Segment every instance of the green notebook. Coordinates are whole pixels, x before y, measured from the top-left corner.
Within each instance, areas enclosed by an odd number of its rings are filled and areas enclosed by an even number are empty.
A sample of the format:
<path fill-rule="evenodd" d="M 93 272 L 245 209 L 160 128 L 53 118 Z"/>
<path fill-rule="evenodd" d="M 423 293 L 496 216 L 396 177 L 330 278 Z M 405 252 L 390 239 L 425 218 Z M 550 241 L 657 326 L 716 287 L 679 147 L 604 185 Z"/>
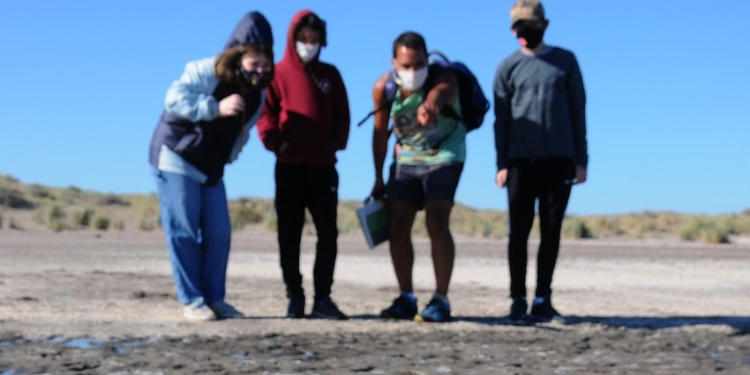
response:
<path fill-rule="evenodd" d="M 365 201 L 365 205 L 357 210 L 357 216 L 369 248 L 373 248 L 379 244 L 388 240 L 389 238 L 387 210 L 385 205 L 382 200 L 369 199 Z"/>

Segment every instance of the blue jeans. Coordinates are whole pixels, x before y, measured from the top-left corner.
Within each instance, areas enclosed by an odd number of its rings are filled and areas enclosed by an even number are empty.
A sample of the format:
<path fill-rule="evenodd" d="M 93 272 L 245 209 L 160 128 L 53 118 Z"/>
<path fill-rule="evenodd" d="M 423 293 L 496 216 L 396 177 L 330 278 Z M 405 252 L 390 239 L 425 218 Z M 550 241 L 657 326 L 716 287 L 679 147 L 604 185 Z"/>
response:
<path fill-rule="evenodd" d="M 161 171 L 153 169 L 158 190 L 162 224 L 169 252 L 173 276 L 177 291 L 179 301 L 184 304 L 200 302 L 210 303 L 223 300 L 225 296 L 225 283 L 231 235 L 231 229 L 226 194 L 223 181 L 213 186 L 205 186 L 185 175 Z"/>

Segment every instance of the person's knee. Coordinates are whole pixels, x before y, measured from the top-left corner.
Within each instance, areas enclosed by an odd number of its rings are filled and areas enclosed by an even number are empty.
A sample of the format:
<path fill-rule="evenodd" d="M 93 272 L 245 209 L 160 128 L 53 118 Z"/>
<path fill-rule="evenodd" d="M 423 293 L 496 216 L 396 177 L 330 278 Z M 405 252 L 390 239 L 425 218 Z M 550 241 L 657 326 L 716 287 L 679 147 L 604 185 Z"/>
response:
<path fill-rule="evenodd" d="M 434 240 L 439 239 L 446 238 L 447 236 L 449 239 L 451 235 L 449 221 L 447 217 L 431 217 L 426 219 L 426 226 L 429 237 Z"/>
<path fill-rule="evenodd" d="M 451 206 L 450 202 L 428 202 L 425 212 L 425 222 L 429 237 L 446 236 L 450 236 L 450 218 Z"/>
<path fill-rule="evenodd" d="M 391 225 L 389 229 L 390 231 L 390 237 L 391 241 L 395 242 L 399 242 L 410 241 L 411 237 L 411 226 L 403 225 Z"/>
<path fill-rule="evenodd" d="M 222 231 L 224 230 L 214 230 L 216 231 L 207 232 L 203 234 L 201 240 L 205 245 L 209 246 L 213 249 L 221 250 L 226 249 L 228 250 L 231 238 L 231 230 Z"/>
<path fill-rule="evenodd" d="M 392 212 L 389 218 L 389 228 L 391 236 L 399 237 L 408 236 L 411 232 L 414 220 L 414 217 L 404 213 Z"/>
<path fill-rule="evenodd" d="M 201 238 L 199 231 L 189 226 L 180 225 L 176 226 L 169 227 L 169 235 L 170 241 L 177 243 L 198 243 Z"/>
<path fill-rule="evenodd" d="M 319 242 L 326 243 L 336 243 L 339 232 L 335 226 L 331 228 L 327 228 L 320 230 L 320 228 L 317 232 L 317 237 Z"/>

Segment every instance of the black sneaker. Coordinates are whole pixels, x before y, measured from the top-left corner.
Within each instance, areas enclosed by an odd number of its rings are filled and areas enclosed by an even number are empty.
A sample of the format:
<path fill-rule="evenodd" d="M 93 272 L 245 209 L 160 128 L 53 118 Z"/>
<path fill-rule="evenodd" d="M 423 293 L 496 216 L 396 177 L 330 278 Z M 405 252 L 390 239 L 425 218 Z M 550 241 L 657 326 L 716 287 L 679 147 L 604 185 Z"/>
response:
<path fill-rule="evenodd" d="M 518 322 L 523 320 L 527 318 L 527 313 L 528 305 L 525 298 L 517 297 L 512 299 L 513 300 L 508 317 L 509 320 L 513 322 Z"/>
<path fill-rule="evenodd" d="M 304 317 L 305 301 L 305 296 L 301 294 L 297 295 L 293 295 L 289 297 L 289 299 L 286 317 L 294 319 L 299 319 Z"/>
<path fill-rule="evenodd" d="M 329 296 L 324 298 L 316 298 L 310 317 L 318 319 L 342 320 L 346 320 L 349 318 L 342 312 L 341 312 L 334 302 L 333 302 Z"/>
<path fill-rule="evenodd" d="M 407 297 L 401 295 L 392 301 L 391 306 L 381 311 L 380 318 L 387 319 L 409 320 L 413 320 L 417 312 L 417 303 L 416 299 L 413 300 Z"/>
<path fill-rule="evenodd" d="M 531 318 L 537 321 L 543 322 L 556 321 L 563 321 L 562 315 L 557 311 L 556 311 L 552 305 L 550 297 L 546 297 L 542 302 L 532 304 L 531 313 Z"/>

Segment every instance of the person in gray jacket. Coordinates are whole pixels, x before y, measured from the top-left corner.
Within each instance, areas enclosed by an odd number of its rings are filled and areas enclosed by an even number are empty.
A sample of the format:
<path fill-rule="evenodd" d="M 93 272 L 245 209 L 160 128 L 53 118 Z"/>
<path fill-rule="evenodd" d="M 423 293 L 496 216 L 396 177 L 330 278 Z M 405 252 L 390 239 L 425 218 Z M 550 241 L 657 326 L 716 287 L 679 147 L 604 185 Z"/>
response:
<path fill-rule="evenodd" d="M 561 318 L 551 303 L 551 282 L 559 250 L 561 228 L 572 185 L 586 182 L 588 157 L 587 150 L 585 108 L 585 94 L 581 72 L 574 54 L 562 48 L 549 46 L 543 42 L 544 33 L 549 24 L 542 5 L 538 0 L 518 0 L 511 8 L 511 30 L 522 47 L 499 64 L 493 84 L 496 117 L 494 126 L 497 157 L 496 183 L 500 188 L 507 187 L 510 225 L 508 251 L 510 274 L 510 295 L 512 302 L 509 317 L 512 322 L 528 318 L 526 296 L 527 241 L 534 218 L 536 203 L 538 199 L 541 237 L 537 259 L 537 284 L 530 317 L 534 320 L 548 321 Z"/>

